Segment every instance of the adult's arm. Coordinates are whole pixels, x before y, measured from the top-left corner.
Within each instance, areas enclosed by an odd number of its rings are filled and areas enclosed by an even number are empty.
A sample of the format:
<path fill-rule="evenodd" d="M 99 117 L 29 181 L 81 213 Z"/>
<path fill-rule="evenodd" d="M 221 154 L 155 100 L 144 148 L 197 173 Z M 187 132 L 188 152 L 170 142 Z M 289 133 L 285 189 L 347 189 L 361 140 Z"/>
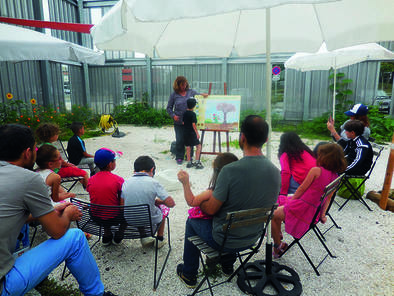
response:
<path fill-rule="evenodd" d="M 62 203 L 57 205 L 53 211 L 46 214 L 37 218 L 37 219 L 44 229 L 48 235 L 55 239 L 59 239 L 65 234 L 69 227 L 71 221 L 76 221 L 81 219 L 82 215 L 81 211 L 75 206 L 69 203 Z"/>
<path fill-rule="evenodd" d="M 341 139 L 341 136 L 336 132 L 334 124 L 335 124 L 334 120 L 330 117 L 330 118 L 327 122 L 327 129 L 332 133 L 330 134 L 334 137 L 335 141 L 337 141 Z"/>
<path fill-rule="evenodd" d="M 204 201 L 200 204 L 200 209 L 201 207 L 202 211 L 209 215 L 213 215 L 217 213 L 220 209 L 223 204 L 223 202 L 222 202 L 217 199 L 212 195 L 208 200 Z"/>
<path fill-rule="evenodd" d="M 167 112 L 171 118 L 174 118 L 175 115 L 173 109 L 175 102 L 175 97 L 173 92 L 169 97 L 169 98 L 166 109 Z"/>
<path fill-rule="evenodd" d="M 191 188 L 189 180 L 189 176 L 187 172 L 183 170 L 182 170 L 178 172 L 178 180 L 182 183 L 184 192 L 184 196 L 186 201 L 188 205 L 192 207 L 196 206 L 200 206 L 200 204 L 204 201 L 209 199 L 212 195 L 212 190 L 208 190 L 204 191 L 198 195 L 196 197 L 191 190 Z"/>
<path fill-rule="evenodd" d="M 307 190 L 314 180 L 315 179 L 320 176 L 321 172 L 321 168 L 317 167 L 313 167 L 308 173 L 308 174 L 305 179 L 302 183 L 298 188 L 294 194 L 291 198 L 292 199 L 297 199 L 301 197 L 303 193 Z"/>

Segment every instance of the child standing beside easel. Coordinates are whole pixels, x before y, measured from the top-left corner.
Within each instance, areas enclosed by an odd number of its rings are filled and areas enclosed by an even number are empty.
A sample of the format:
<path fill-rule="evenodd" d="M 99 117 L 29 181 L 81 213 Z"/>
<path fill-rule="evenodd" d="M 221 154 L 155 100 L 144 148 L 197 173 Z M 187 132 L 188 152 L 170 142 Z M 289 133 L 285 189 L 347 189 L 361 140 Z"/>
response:
<path fill-rule="evenodd" d="M 196 115 L 193 111 L 196 105 L 196 100 L 193 98 L 189 98 L 187 101 L 187 111 L 183 114 L 184 132 L 184 142 L 186 147 L 187 163 L 186 168 L 190 168 L 194 166 L 196 169 L 200 169 L 204 168 L 200 160 L 201 145 L 199 140 L 200 136 L 198 132 L 196 124 L 197 124 L 197 119 Z M 191 148 L 196 145 L 196 161 L 194 164 L 191 160 Z"/>

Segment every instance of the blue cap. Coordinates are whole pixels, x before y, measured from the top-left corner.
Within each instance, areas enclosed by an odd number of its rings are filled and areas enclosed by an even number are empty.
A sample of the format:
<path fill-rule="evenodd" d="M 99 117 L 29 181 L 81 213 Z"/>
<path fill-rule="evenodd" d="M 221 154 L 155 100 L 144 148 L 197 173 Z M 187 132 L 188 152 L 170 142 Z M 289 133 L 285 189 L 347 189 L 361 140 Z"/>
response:
<path fill-rule="evenodd" d="M 118 155 L 113 151 L 109 149 L 105 148 L 100 148 L 102 149 L 97 150 L 94 156 L 94 161 L 96 165 L 100 168 L 105 168 L 109 163 L 118 158 Z"/>
<path fill-rule="evenodd" d="M 355 104 L 350 110 L 345 112 L 346 115 L 349 116 L 362 115 L 366 115 L 368 112 L 368 107 L 366 105 L 360 104 Z"/>

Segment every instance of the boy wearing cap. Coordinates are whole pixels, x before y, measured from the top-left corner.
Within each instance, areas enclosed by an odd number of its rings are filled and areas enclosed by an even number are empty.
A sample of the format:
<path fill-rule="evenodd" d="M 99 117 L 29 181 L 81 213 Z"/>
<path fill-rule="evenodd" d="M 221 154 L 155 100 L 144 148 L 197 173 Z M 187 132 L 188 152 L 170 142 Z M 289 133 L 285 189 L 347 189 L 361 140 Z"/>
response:
<path fill-rule="evenodd" d="M 116 159 L 119 155 L 111 150 L 106 148 L 102 148 L 97 150 L 94 156 L 94 161 L 100 171 L 90 178 L 86 189 L 90 196 L 90 202 L 94 204 L 114 206 L 124 205 L 124 201 L 121 197 L 121 191 L 124 180 L 123 178 L 111 172 L 116 168 Z M 117 245 L 123 240 L 124 231 L 127 226 L 126 222 L 122 223 L 118 232 L 116 232 L 114 236 L 111 230 L 111 225 L 117 224 L 119 220 L 118 216 L 111 217 L 111 215 L 106 215 L 106 217 L 102 217 L 92 216 L 93 219 L 100 223 L 104 223 L 104 234 L 102 240 L 103 245 L 107 246 L 112 243 Z"/>

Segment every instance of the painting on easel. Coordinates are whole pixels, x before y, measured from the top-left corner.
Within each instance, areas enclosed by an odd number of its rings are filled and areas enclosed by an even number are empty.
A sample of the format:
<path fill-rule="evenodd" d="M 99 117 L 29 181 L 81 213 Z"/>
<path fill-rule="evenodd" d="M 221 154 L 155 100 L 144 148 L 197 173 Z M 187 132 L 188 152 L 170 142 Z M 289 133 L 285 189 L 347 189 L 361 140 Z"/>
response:
<path fill-rule="evenodd" d="M 200 129 L 226 130 L 231 131 L 238 131 L 239 127 L 240 113 L 241 96 L 210 95 L 206 99 L 201 96 L 196 96 L 197 101 L 197 105 L 195 110 L 197 117 L 197 128 Z"/>

